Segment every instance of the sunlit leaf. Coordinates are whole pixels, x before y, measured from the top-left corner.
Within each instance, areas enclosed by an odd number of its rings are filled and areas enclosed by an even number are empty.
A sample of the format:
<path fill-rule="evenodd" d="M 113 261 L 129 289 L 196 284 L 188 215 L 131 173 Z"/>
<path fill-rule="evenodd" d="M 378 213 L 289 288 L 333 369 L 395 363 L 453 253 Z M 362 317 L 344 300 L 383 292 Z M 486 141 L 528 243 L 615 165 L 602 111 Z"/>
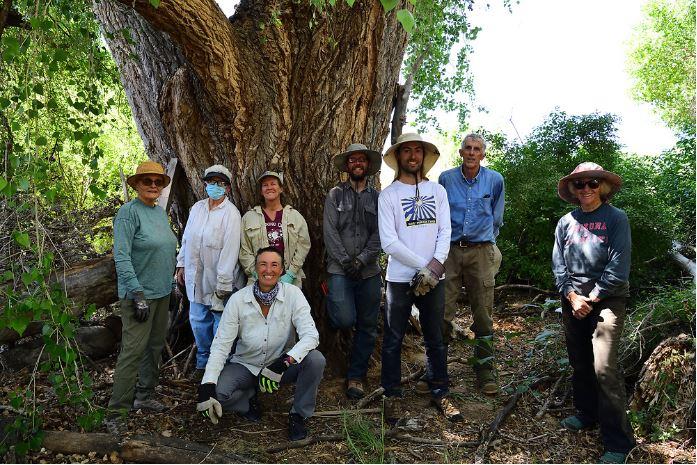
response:
<path fill-rule="evenodd" d="M 380 0 L 381 3 L 386 13 L 387 12 L 388 12 L 395 8 L 396 6 L 399 2 L 399 0 Z"/>
<path fill-rule="evenodd" d="M 411 12 L 405 9 L 402 9 L 396 12 L 397 19 L 408 33 L 411 33 L 414 28 L 415 24 L 415 20 Z"/>
<path fill-rule="evenodd" d="M 20 232 L 16 231 L 12 233 L 12 237 L 15 242 L 19 245 L 24 248 L 29 248 L 30 246 L 30 241 L 29 234 L 25 232 Z"/>

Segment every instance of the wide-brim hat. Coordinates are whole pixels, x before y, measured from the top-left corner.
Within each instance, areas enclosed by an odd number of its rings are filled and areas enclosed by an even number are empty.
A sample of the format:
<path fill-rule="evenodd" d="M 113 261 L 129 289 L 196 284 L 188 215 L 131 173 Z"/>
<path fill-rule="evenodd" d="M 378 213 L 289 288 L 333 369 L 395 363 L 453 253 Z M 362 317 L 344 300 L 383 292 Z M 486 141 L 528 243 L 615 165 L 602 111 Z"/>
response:
<path fill-rule="evenodd" d="M 149 160 L 141 163 L 137 166 L 136 173 L 127 178 L 127 183 L 135 189 L 137 186 L 138 181 L 141 176 L 148 175 L 158 175 L 163 177 L 164 181 L 163 187 L 166 187 L 171 181 L 170 177 L 166 175 L 163 167 L 160 163 Z"/>
<path fill-rule="evenodd" d="M 268 170 L 263 173 L 257 178 L 257 184 L 259 184 L 263 178 L 270 176 L 274 177 L 278 180 L 280 185 L 283 185 L 283 173 Z"/>
<path fill-rule="evenodd" d="M 376 151 L 370 150 L 364 144 L 357 143 L 349 145 L 346 151 L 333 157 L 333 165 L 340 171 L 346 171 L 347 166 L 346 166 L 348 157 L 355 153 L 364 153 L 369 161 L 369 166 L 366 172 L 366 175 L 375 175 L 380 169 L 382 161 L 380 153 Z"/>
<path fill-rule="evenodd" d="M 592 162 L 583 162 L 576 167 L 570 174 L 560 179 L 558 183 L 558 193 L 559 197 L 568 202 L 574 204 L 579 204 L 577 197 L 571 193 L 568 187 L 569 182 L 576 179 L 587 178 L 601 179 L 607 181 L 612 188 L 605 198 L 609 200 L 615 193 L 619 191 L 622 185 L 622 178 L 618 175 L 610 171 L 603 169 L 602 166 Z"/>
<path fill-rule="evenodd" d="M 399 170 L 397 158 L 397 151 L 400 145 L 407 142 L 418 142 L 422 143 L 424 148 L 423 173 L 426 174 L 435 164 L 440 155 L 438 148 L 433 144 L 423 139 L 419 133 L 404 133 L 398 137 L 397 142 L 388 149 L 383 157 L 385 163 L 397 173 Z"/>
<path fill-rule="evenodd" d="M 222 165 L 213 165 L 205 170 L 204 173 L 203 180 L 205 181 L 214 177 L 218 177 L 225 180 L 228 184 L 232 182 L 231 181 L 232 176 L 229 170 Z"/>

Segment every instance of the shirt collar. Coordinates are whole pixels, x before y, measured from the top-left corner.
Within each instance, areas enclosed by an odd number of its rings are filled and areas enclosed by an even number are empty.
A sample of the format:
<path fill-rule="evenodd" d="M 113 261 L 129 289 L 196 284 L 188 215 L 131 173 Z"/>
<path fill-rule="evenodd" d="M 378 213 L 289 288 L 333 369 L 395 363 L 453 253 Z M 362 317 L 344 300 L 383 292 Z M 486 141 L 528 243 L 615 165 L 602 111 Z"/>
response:
<path fill-rule="evenodd" d="M 209 203 L 207 198 L 206 200 L 206 206 L 209 211 L 211 211 L 224 208 L 228 202 L 230 202 L 228 198 L 227 199 L 227 195 L 222 202 L 211 209 L 210 207 L 210 203 Z"/>
<path fill-rule="evenodd" d="M 477 174 L 472 180 L 468 180 L 464 174 L 464 173 L 462 169 L 462 164 L 459 169 L 460 174 L 465 182 L 471 184 L 473 184 L 477 182 L 482 173 L 486 168 L 485 167 L 480 165 L 479 170 Z"/>

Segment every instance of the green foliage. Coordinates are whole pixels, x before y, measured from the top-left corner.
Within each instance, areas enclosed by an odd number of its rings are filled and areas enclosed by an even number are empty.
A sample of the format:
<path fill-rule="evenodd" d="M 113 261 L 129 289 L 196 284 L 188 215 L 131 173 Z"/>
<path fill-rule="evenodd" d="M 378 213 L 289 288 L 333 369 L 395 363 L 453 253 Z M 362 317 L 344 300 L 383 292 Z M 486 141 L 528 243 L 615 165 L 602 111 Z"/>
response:
<path fill-rule="evenodd" d="M 676 274 L 675 269 L 669 265 L 656 267 L 656 263 L 665 263 L 671 239 L 677 232 L 673 206 L 656 190 L 660 176 L 668 173 L 657 173 L 652 159 L 622 154 L 616 136 L 616 118 L 612 115 L 595 114 L 575 116 L 558 111 L 551 114 L 543 124 L 536 128 L 524 143 L 502 143 L 500 138 L 495 140 L 493 153 L 487 153 L 491 166 L 502 174 L 506 182 L 506 208 L 503 227 L 497 243 L 505 257 L 499 279 L 529 283 L 548 288 L 554 287 L 550 264 L 556 222 L 574 207 L 558 198 L 557 181 L 569 173 L 581 162 L 592 161 L 620 175 L 624 181 L 623 189 L 611 200 L 614 205 L 625 210 L 629 217 L 632 231 L 632 285 L 639 287 L 651 285 L 654 279 L 666 279 Z M 694 212 L 684 221 L 694 223 Z"/>
<path fill-rule="evenodd" d="M 695 136 L 695 20 L 696 12 L 694 0 L 651 0 L 644 6 L 644 19 L 635 32 L 628 61 L 630 72 L 635 77 L 634 93 L 637 99 L 653 104 L 663 120 L 676 131 Z"/>
<path fill-rule="evenodd" d="M 358 414 L 354 415 L 347 412 L 342 415 L 342 424 L 348 447 L 357 463 L 384 463 L 385 459 L 384 428 L 384 423 L 381 422 L 379 434 L 376 434 L 376 427 L 372 421 Z"/>

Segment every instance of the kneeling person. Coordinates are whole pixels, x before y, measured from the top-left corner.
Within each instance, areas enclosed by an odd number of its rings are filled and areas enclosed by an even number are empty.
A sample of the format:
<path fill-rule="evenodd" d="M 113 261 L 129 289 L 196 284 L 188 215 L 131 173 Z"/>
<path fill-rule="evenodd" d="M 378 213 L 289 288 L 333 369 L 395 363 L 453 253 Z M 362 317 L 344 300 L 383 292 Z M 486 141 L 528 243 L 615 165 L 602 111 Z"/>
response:
<path fill-rule="evenodd" d="M 310 306 L 299 288 L 290 284 L 278 282 L 284 271 L 283 255 L 272 246 L 257 250 L 255 267 L 259 279 L 233 295 L 225 307 L 216 335 L 211 346 L 210 354 L 199 390 L 197 408 L 215 424 L 224 411 L 233 411 L 252 421 L 260 421 L 261 415 L 257 399 L 257 391 L 272 393 L 278 389 L 279 384 L 296 383 L 294 402 L 289 414 L 289 439 L 299 440 L 308 436 L 304 421 L 314 413 L 318 387 L 323 375 L 325 359 L 317 349 L 319 336 L 311 315 Z M 297 332 L 299 340 L 290 350 L 284 352 L 285 345 L 293 329 Z M 235 353 L 226 362 L 236 337 L 237 341 Z"/>

